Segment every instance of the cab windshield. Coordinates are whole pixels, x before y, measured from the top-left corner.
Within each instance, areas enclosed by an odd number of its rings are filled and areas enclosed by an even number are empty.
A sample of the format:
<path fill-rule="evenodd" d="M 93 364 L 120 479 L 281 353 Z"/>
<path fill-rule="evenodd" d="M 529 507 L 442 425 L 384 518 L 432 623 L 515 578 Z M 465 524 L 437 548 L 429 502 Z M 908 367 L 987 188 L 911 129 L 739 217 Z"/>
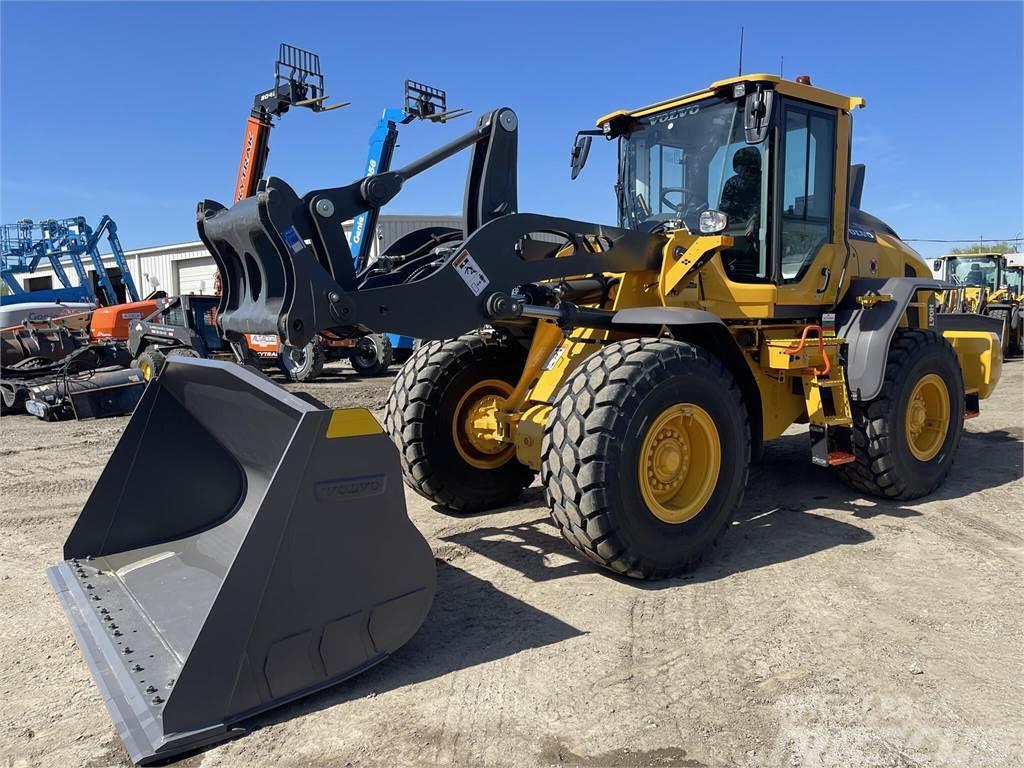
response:
<path fill-rule="evenodd" d="M 947 259 L 946 278 L 954 282 L 970 286 L 987 287 L 993 291 L 997 288 L 999 276 L 999 262 L 996 257 L 964 257 Z"/>
<path fill-rule="evenodd" d="M 1006 270 L 1005 284 L 1010 293 L 1016 295 L 1021 294 L 1024 287 L 1024 267 L 1011 267 Z"/>
<path fill-rule="evenodd" d="M 743 101 L 715 97 L 695 102 L 643 119 L 636 130 L 622 137 L 620 148 L 619 221 L 624 228 L 654 231 L 671 222 L 682 222 L 691 233 L 699 234 L 699 214 L 705 210 L 720 210 L 728 215 L 727 233 L 741 239 L 756 272 L 765 275 L 761 226 L 765 197 L 762 169 L 767 167 L 764 146 L 746 144 L 743 123 Z"/>

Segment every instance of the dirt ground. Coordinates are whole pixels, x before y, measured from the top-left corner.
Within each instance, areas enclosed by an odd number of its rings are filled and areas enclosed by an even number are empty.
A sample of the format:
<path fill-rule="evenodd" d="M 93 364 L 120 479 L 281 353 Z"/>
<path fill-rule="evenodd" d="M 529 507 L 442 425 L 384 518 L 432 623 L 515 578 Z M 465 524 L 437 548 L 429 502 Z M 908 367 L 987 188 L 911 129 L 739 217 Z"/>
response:
<path fill-rule="evenodd" d="M 517 507 L 469 518 L 448 517 L 409 492 L 410 516 L 432 543 L 438 562 L 439 590 L 431 613 L 419 634 L 393 657 L 361 677 L 256 719 L 250 734 L 182 760 L 187 766 L 385 766 L 406 765 L 509 766 L 1022 766 L 1024 686 L 1024 483 L 1022 477 L 1024 362 L 1013 361 L 979 418 L 968 422 L 953 475 L 939 492 L 919 502 L 898 504 L 860 498 L 829 472 L 810 465 L 805 436 L 799 429 L 770 445 L 764 462 L 752 471 L 745 503 L 716 557 L 688 578 L 647 585 L 615 579 L 577 558 L 549 523 L 539 488 L 531 488 Z M 47 425 L 25 415 L 0 422 L 0 766 L 101 767 L 129 762 L 43 571 L 61 557 L 61 546 L 127 419 Z M 382 407 L 388 380 L 359 381 L 345 368 L 306 389 L 331 405 Z M 175 478 L 161 489 L 173 494 Z"/>

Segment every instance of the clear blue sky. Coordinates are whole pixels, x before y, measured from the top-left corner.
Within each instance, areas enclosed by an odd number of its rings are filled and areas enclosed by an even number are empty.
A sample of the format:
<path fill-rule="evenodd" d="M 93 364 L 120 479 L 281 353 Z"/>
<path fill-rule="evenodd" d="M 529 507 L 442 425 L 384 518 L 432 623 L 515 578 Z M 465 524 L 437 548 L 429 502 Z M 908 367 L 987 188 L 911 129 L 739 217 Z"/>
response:
<path fill-rule="evenodd" d="M 633 107 L 704 87 L 715 79 L 735 74 L 738 26 L 746 26 L 745 71 L 777 72 L 783 55 L 787 77 L 809 72 L 818 86 L 867 99 L 868 107 L 855 116 L 854 160 L 868 164 L 864 206 L 908 238 L 1011 237 L 1024 229 L 1024 145 L 1022 141 L 1022 3 L 733 3 L 311 4 L 287 3 L 2 3 L 2 77 L 0 218 L 84 215 L 94 220 L 107 212 L 118 221 L 125 248 L 195 239 L 194 206 L 202 198 L 230 200 L 245 119 L 254 94 L 270 86 L 279 41 L 318 51 L 332 98 L 353 101 L 346 109 L 317 115 L 296 109 L 272 132 L 269 172 L 287 179 L 298 191 L 350 182 L 362 173 L 368 137 L 383 107 L 398 105 L 405 77 L 447 88 L 451 104 L 481 112 L 507 104 L 520 114 L 519 209 L 613 222 L 614 145 L 596 143 L 587 170 L 576 183 L 568 180 L 568 150 L 575 131 L 615 108 Z M 466 162 L 461 157 L 414 180 L 385 212 L 436 214 L 460 212 Z M 414 124 L 403 129 L 395 162 L 401 163 L 471 128 L 470 117 L 445 126 Z M 944 252 L 949 246 L 920 244 L 925 256 Z"/>

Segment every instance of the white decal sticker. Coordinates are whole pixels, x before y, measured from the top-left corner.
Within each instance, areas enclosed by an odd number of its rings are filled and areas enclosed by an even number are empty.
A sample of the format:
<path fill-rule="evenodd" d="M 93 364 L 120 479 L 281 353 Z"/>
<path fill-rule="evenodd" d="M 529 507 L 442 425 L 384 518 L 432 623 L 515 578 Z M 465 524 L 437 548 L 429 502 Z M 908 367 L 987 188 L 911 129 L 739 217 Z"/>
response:
<path fill-rule="evenodd" d="M 565 353 L 565 347 L 559 346 L 553 350 L 543 367 L 543 370 L 548 371 L 554 369 Z"/>
<path fill-rule="evenodd" d="M 463 250 L 452 262 L 454 268 L 475 296 L 479 296 L 482 292 L 489 284 L 489 280 L 477 263 L 467 251 Z"/>

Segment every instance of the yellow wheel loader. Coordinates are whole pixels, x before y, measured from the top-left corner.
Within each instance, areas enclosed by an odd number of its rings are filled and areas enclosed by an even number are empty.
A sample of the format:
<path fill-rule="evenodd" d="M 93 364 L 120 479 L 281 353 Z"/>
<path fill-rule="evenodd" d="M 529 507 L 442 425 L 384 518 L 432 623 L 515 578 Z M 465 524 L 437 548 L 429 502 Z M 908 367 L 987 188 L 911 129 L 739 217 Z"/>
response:
<path fill-rule="evenodd" d="M 390 332 L 426 339 L 393 382 L 383 429 L 366 410 L 333 410 L 284 391 L 246 369 L 205 360 L 173 359 L 149 386 L 65 546 L 65 560 L 49 572 L 132 759 L 153 761 L 227 737 L 253 714 L 348 678 L 383 660 L 413 635 L 428 612 L 436 582 L 431 550 L 407 518 L 401 483 L 449 510 L 472 513 L 509 503 L 539 474 L 555 524 L 570 544 L 600 566 L 634 578 L 661 578 L 688 570 L 709 554 L 740 505 L 752 459 L 793 423 L 808 424 L 810 458 L 868 494 L 908 500 L 932 492 L 950 471 L 964 423 L 998 382 L 1002 360 L 997 336 L 984 316 L 936 314 L 936 294 L 946 287 L 888 225 L 859 209 L 864 169 L 850 164 L 851 114 L 863 101 L 768 75 L 748 75 L 641 109 L 612 112 L 576 139 L 571 171 L 578 176 L 597 134 L 619 146 L 618 227 L 516 212 L 517 116 L 507 107 L 487 113 L 472 131 L 400 169 L 300 195 L 274 176 L 230 209 L 208 200 L 198 206 L 199 235 L 216 259 L 225 286 L 217 318 L 228 339 L 269 332 L 300 348 L 325 329 L 345 337 Z M 356 273 L 341 224 L 392 199 L 416 175 L 462 150 L 470 150 L 463 239 L 454 243 L 409 234 L 370 268 Z M 174 491 L 155 500 L 147 491 L 160 475 L 177 478 Z"/>
<path fill-rule="evenodd" d="M 949 254 L 935 259 L 932 266 L 935 273 L 951 285 L 950 290 L 943 293 L 939 302 L 941 312 L 982 314 L 993 319 L 998 326 L 1004 355 L 1015 355 L 1020 353 L 1024 339 L 1024 319 L 1021 315 L 1022 288 L 1021 284 L 1024 267 L 1015 263 L 1017 254 L 990 253 L 962 254 Z"/>

